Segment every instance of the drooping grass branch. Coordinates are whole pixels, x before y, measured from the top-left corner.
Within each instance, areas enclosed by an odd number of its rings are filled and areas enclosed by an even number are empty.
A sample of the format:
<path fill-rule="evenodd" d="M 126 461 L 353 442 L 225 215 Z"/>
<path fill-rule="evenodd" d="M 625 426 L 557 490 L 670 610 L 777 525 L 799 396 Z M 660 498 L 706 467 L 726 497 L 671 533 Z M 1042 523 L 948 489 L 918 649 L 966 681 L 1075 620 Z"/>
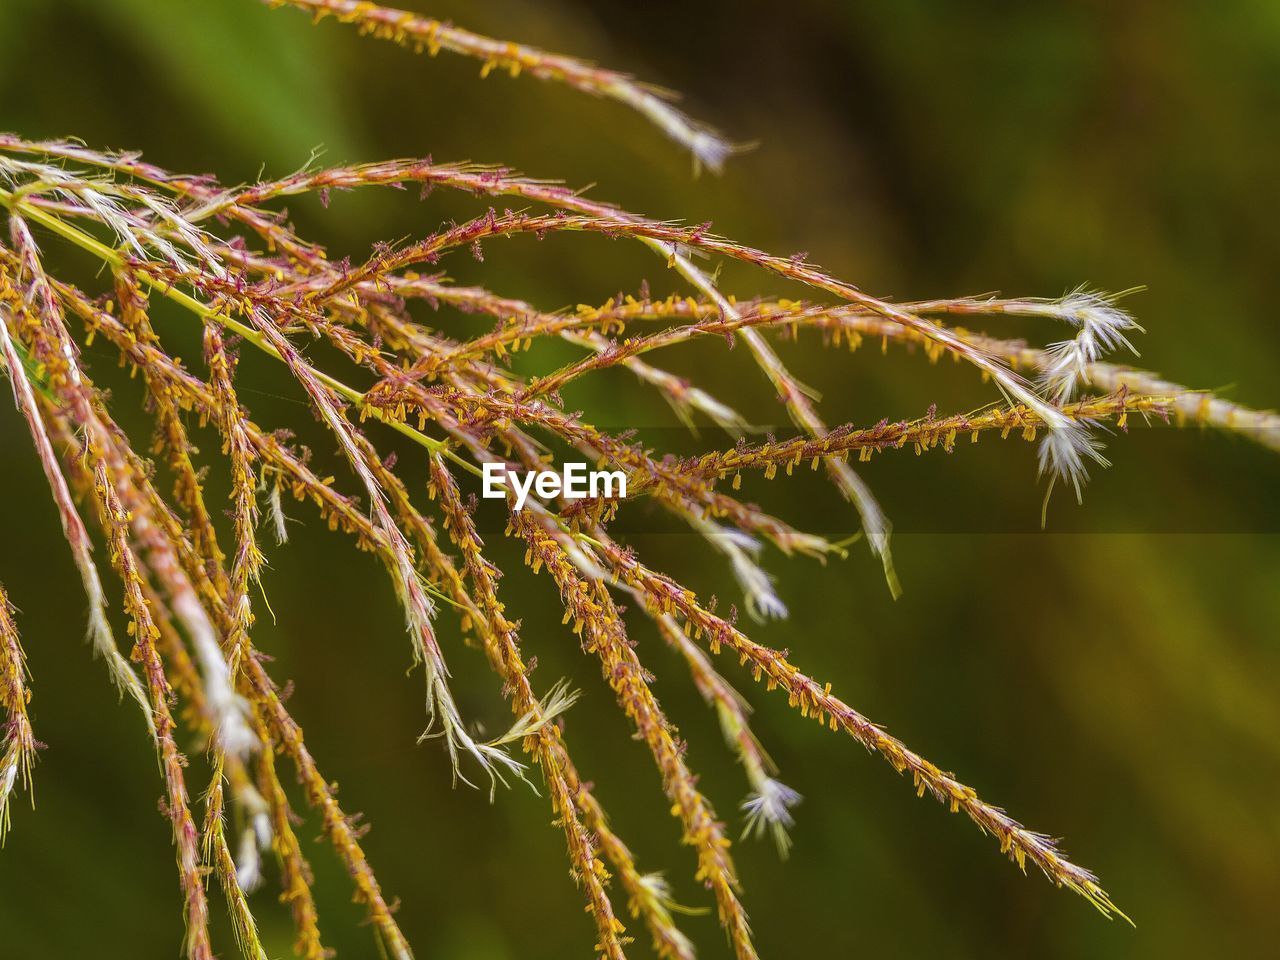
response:
<path fill-rule="evenodd" d="M 565 697 L 552 709 L 553 697 L 542 703 L 534 696 L 514 623 L 507 619 L 496 589 L 497 570 L 481 554 L 482 543 L 454 481 L 439 455 L 431 461 L 431 490 L 441 501 L 445 524 L 455 544 L 461 549 L 476 604 L 491 660 L 504 681 L 514 711 L 520 718 L 517 728 L 526 749 L 537 760 L 550 791 L 552 805 L 564 828 L 573 874 L 588 896 L 587 908 L 595 920 L 602 954 L 611 959 L 624 956 L 619 936 L 624 928 L 614 915 L 613 908 L 603 884 L 608 872 L 595 854 L 592 839 L 584 825 L 580 792 L 572 789 L 569 782 L 578 780 L 553 720 L 563 705 L 573 702 Z"/>
<path fill-rule="evenodd" d="M 758 956 L 752 944 L 747 916 L 739 900 L 739 885 L 722 826 L 689 769 L 671 726 L 651 692 L 646 672 L 630 644 L 618 611 L 602 581 L 583 579 L 561 541 L 566 534 L 523 513 L 512 512 L 512 530 L 529 544 L 526 561 L 536 572 L 544 566 L 559 590 L 565 606 L 565 617 L 581 640 L 585 652 L 599 658 L 602 672 L 641 739 L 647 744 L 662 778 L 664 791 L 672 804 L 672 813 L 681 819 L 685 843 L 695 848 L 699 862 L 696 877 L 713 891 L 721 921 L 739 960 L 753 960 Z"/>
<path fill-rule="evenodd" d="M 596 541 L 611 568 L 632 587 L 635 593 L 657 616 L 679 616 L 691 633 L 705 641 L 713 654 L 729 648 L 757 681 L 764 680 L 768 689 L 780 689 L 788 695 L 788 703 L 805 717 L 845 732 L 871 751 L 879 754 L 899 772 L 909 772 L 920 795 L 927 791 L 954 812 L 963 811 L 983 831 L 998 839 L 1001 850 L 1023 868 L 1028 859 L 1042 870 L 1049 879 L 1086 897 L 1104 916 L 1122 915 L 1091 872 L 1068 861 L 1049 837 L 1024 828 L 1001 810 L 980 799 L 974 790 L 920 756 L 831 694 L 830 684 L 822 684 L 794 668 L 784 653 L 754 643 L 729 622 L 700 605 L 694 595 L 668 578 L 656 573 L 609 541 Z"/>
<path fill-rule="evenodd" d="M 486 37 L 439 20 L 356 0 L 265 0 L 270 6 L 292 6 L 311 13 L 317 22 L 329 17 L 354 25 L 363 33 L 436 55 L 442 49 L 482 61 L 482 77 L 496 69 L 508 72 L 513 78 L 523 73 L 540 79 L 563 83 L 589 95 L 615 100 L 639 112 L 692 154 L 696 162 L 718 172 L 735 148 L 709 127 L 689 117 L 672 105 L 673 93 L 637 81 L 622 72 L 604 69 L 571 57 L 550 53 L 526 45 Z"/>

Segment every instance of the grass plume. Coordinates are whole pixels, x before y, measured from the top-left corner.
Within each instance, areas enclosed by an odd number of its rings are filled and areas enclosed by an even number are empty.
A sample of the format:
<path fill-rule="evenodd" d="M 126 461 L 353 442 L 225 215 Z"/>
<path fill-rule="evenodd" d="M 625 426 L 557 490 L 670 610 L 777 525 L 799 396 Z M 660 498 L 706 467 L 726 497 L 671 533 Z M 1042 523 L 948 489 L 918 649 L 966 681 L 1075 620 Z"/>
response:
<path fill-rule="evenodd" d="M 767 548 L 827 560 L 845 548 L 740 498 L 741 474 L 788 475 L 801 466 L 825 473 L 857 519 L 896 596 L 889 518 L 854 464 L 895 449 L 948 450 L 985 433 L 1037 441 L 1041 471 L 1081 495 L 1090 470 L 1105 464 L 1099 430 L 1148 417 L 1238 432 L 1280 451 L 1280 418 L 1112 361 L 1141 329 L 1115 297 L 1081 288 L 1060 297 L 889 301 L 799 257 L 779 256 L 697 226 L 651 218 L 500 166 L 408 159 L 304 169 L 286 177 L 239 185 L 167 171 L 132 154 L 0 134 L 0 362 L 52 498 L 85 595 L 91 644 L 117 687 L 140 705 L 159 760 L 177 862 L 188 960 L 212 960 L 208 889 L 217 878 L 243 957 L 265 957 L 250 899 L 271 854 L 295 929 L 294 954 L 309 960 L 327 956 L 308 860 L 281 773 L 291 767 L 386 956 L 414 957 L 368 855 L 255 643 L 256 610 L 271 551 L 287 549 L 286 510 L 306 508 L 378 560 L 400 604 L 413 664 L 423 670 L 429 737 L 439 737 L 454 782 L 498 784 L 541 779 L 602 957 L 624 960 L 635 922 L 665 959 L 694 957 L 661 873 L 643 871 L 571 754 L 575 694 L 561 683 L 539 696 L 531 679 L 534 634 L 510 614 L 468 494 L 487 463 L 537 470 L 559 449 L 626 474 L 627 497 L 572 502 L 549 494 L 508 512 L 506 534 L 558 593 L 564 617 L 655 765 L 655 802 L 667 804 L 738 960 L 757 957 L 729 828 L 700 784 L 631 637 L 651 620 L 714 713 L 747 782 L 742 836 L 769 834 L 784 857 L 799 803 L 753 731 L 746 702 L 715 659 L 726 654 L 803 716 L 849 736 L 953 812 L 962 812 L 1024 871 L 1028 863 L 1108 916 L 1124 916 L 1092 872 L 856 710 L 819 681 L 614 537 L 614 518 L 646 498 L 716 551 L 741 589 L 754 634 L 788 609 L 765 565 Z M 414 14 L 355 0 L 266 0 L 431 53 L 444 50 L 620 103 L 644 116 L 707 168 L 718 171 L 735 148 L 660 92 L 621 73 Z M 984 407 L 900 421 L 829 426 L 816 396 L 781 358 L 780 342 L 815 333 L 832 351 L 877 339 L 960 361 L 996 389 Z M 507 295 L 498 273 L 487 286 L 456 286 L 442 270 L 456 255 L 482 257 L 486 243 L 569 234 L 633 243 L 659 258 L 686 292 L 556 308 Z M 378 244 L 361 263 L 340 262 L 294 229 L 281 210 L 287 198 L 412 187 L 453 189 L 478 200 L 474 215 L 397 244 Z M 563 404 L 565 387 L 617 367 L 657 392 L 691 428 L 708 423 L 738 436 L 736 445 L 679 458 L 598 426 Z M 0 589 L 0 704 L 6 713 L 0 765 L 0 838 L 36 755 L 25 664 L 7 595 Z M 262 426 L 236 384 L 241 351 L 255 351 L 300 392 L 346 472 L 326 477 L 284 427 Z M 703 338 L 745 342 L 759 380 L 724 398 L 659 366 L 654 355 Z M 161 476 L 112 416 L 114 400 L 93 382 L 81 348 L 98 337 L 142 380 Z M 514 719 L 506 735 L 483 741 L 464 712 L 448 664 L 465 634 L 478 641 Z M 1041 347 L 960 327 L 994 315 L 1067 326 L 1071 336 Z M 697 258 L 745 265 L 760 282 L 800 285 L 807 300 L 729 293 Z M 157 302 L 174 304 L 202 343 L 198 364 L 188 367 L 151 319 Z M 736 407 L 762 390 L 783 403 L 795 435 L 761 438 Z M 580 352 L 570 363 L 525 377 L 511 358 L 552 338 Z M 100 289 L 81 289 L 51 269 L 45 248 L 56 243 L 99 270 Z M 493 327 L 454 338 L 424 322 L 424 304 L 486 317 Z M 211 775 L 197 827 L 183 742 L 206 747 Z M 393 432 L 424 461 L 430 484 L 416 491 L 386 451 Z M 102 577 L 109 566 L 132 644 L 128 657 L 118 648 Z M 206 470 L 226 475 L 229 524 L 205 500 Z M 94 557 L 89 526 L 100 532 L 107 562 Z M 194 442 L 203 431 L 216 440 L 206 457 Z M 262 541 L 264 512 L 276 532 L 273 547 Z"/>

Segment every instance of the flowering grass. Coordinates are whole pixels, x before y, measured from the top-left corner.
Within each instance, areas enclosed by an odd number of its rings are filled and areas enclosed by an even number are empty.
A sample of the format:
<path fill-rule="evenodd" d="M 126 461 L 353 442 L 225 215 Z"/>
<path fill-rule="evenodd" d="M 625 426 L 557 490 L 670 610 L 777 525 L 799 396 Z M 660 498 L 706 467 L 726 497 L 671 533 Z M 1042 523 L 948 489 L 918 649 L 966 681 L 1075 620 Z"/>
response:
<path fill-rule="evenodd" d="M 741 473 L 822 469 L 849 504 L 895 592 L 889 521 L 854 463 L 904 448 L 949 451 L 986 433 L 1034 441 L 1049 493 L 1060 480 L 1080 499 L 1090 470 L 1105 465 L 1099 428 L 1148 417 L 1208 424 L 1280 449 L 1280 419 L 1107 359 L 1131 350 L 1140 327 L 1115 297 L 1081 288 L 1057 299 L 963 299 L 900 303 L 873 296 L 798 257 L 777 256 L 697 227 L 652 219 L 504 168 L 410 160 L 307 169 L 285 178 L 238 186 L 167 171 L 130 154 L 0 135 L 0 197 L 8 227 L 0 248 L 0 356 L 83 584 L 92 646 L 118 688 L 137 702 L 160 761 L 186 925 L 185 957 L 212 958 L 209 891 L 216 877 L 244 957 L 265 957 L 250 902 L 271 857 L 295 926 L 297 956 L 323 958 L 326 944 L 282 771 L 292 767 L 385 952 L 398 960 L 413 956 L 355 828 L 293 719 L 254 639 L 266 557 L 286 541 L 288 501 L 304 504 L 382 563 L 403 611 L 411 665 L 422 667 L 427 734 L 444 744 L 456 782 L 490 790 L 526 779 L 546 791 L 602 957 L 621 958 L 641 928 L 660 957 L 693 957 L 660 874 L 643 871 L 570 755 L 574 693 L 561 683 L 539 693 L 529 676 L 534 653 L 506 607 L 470 502 L 486 464 L 523 472 L 547 467 L 549 444 L 627 476 L 625 498 L 509 498 L 506 533 L 561 600 L 564 619 L 652 756 L 660 789 L 736 957 L 756 957 L 728 825 L 702 790 L 628 627 L 648 617 L 685 664 L 743 768 L 749 791 L 741 805 L 746 835 L 769 834 L 783 856 L 799 795 L 781 781 L 719 659 L 734 660 L 802 715 L 849 736 L 954 812 L 962 812 L 1023 870 L 1028 862 L 1108 916 L 1124 916 L 1093 874 L 942 768 L 916 753 L 705 599 L 651 566 L 609 531 L 615 517 L 646 497 L 725 557 L 753 622 L 787 615 L 761 559 L 763 544 L 824 559 L 846 549 L 737 497 Z M 828 427 L 812 394 L 781 360 L 775 342 L 812 331 L 834 350 L 872 338 L 958 359 L 994 387 L 988 407 L 889 423 Z M 567 233 L 634 242 L 651 250 L 688 288 L 682 297 L 633 296 L 564 310 L 536 306 L 489 288 L 455 286 L 441 270 L 455 254 L 483 259 L 484 245 Z M 734 148 L 650 87 L 613 71 L 367 2 L 278 1 L 432 53 L 444 49 L 635 108 L 707 167 L 718 171 Z M 294 230 L 280 209 L 286 198 L 349 189 L 457 189 L 480 200 L 476 215 L 405 243 L 378 245 L 362 263 L 336 261 Z M 660 393 L 690 426 L 705 421 L 740 435 L 738 445 L 681 458 L 654 451 L 566 409 L 560 394 L 571 383 L 617 366 Z M 746 344 L 764 389 L 776 393 L 796 427 L 794 437 L 761 439 L 732 403 L 656 366 L 658 353 L 704 337 Z M 345 481 L 321 475 L 284 429 L 256 421 L 237 388 L 238 355 L 258 351 L 300 390 L 348 470 Z M 10 823 L 12 797 L 29 788 L 37 743 L 25 709 L 31 692 L 9 599 L 0 589 L 0 702 L 7 713 L 0 764 L 0 832 Z M 94 383 L 80 347 L 96 336 L 140 376 L 157 433 L 153 449 L 141 452 L 114 420 L 112 399 Z M 449 667 L 465 632 L 481 646 L 513 714 L 509 731 L 483 740 L 459 707 Z M 761 279 L 803 285 L 808 300 L 726 294 L 701 258 L 747 264 Z M 202 335 L 202 359 L 189 368 L 151 321 L 156 300 L 172 300 Z M 959 327 L 996 314 L 1025 318 L 1062 335 L 1043 349 Z M 511 370 L 509 356 L 551 337 L 578 348 L 580 359 L 529 379 Z M 492 329 L 462 340 L 423 324 L 419 304 L 443 305 L 492 319 Z M 49 272 L 45 249 L 57 243 L 100 268 L 100 289 L 84 290 Z M 430 468 L 428 488 L 414 491 L 384 452 L 390 432 L 410 440 Z M 204 495 L 206 466 L 229 477 L 229 525 Z M 181 743 L 207 744 L 212 782 L 193 787 Z M 105 571 L 110 568 L 129 628 L 122 638 L 110 627 Z M 194 452 L 192 430 L 213 430 L 222 448 L 206 462 Z M 323 369 L 304 348 L 316 342 L 329 347 Z M 90 526 L 106 548 L 96 556 Z"/>

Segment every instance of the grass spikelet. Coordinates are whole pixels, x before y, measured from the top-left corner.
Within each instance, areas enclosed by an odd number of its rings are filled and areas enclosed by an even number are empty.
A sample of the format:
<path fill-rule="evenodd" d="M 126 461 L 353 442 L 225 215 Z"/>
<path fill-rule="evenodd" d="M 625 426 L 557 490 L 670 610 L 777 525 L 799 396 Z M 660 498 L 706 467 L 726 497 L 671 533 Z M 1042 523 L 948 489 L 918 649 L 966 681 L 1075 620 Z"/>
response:
<path fill-rule="evenodd" d="M 742 695 L 716 670 L 705 653 L 684 631 L 677 620 L 669 614 L 657 614 L 653 619 L 665 640 L 681 654 L 701 695 L 715 709 L 724 737 L 737 756 L 745 771 L 751 792 L 741 805 L 746 817 L 744 835 L 760 835 L 766 830 L 771 833 L 780 856 L 785 859 L 792 845 L 788 831 L 794 822 L 790 809 L 801 801 L 800 795 L 774 778 L 778 770 L 751 729 L 749 721 L 750 709 Z"/>
<path fill-rule="evenodd" d="M 187 928 L 185 951 L 189 960 L 212 960 L 214 955 L 209 937 L 207 902 L 200 869 L 196 827 L 190 810 L 184 772 L 185 761 L 180 754 L 174 739 L 175 723 L 168 704 L 171 697 L 170 687 L 155 642 L 160 634 L 151 616 L 143 585 L 141 566 L 130 544 L 129 515 L 119 499 L 104 456 L 91 440 L 88 446 L 102 521 L 110 537 L 113 562 L 125 587 L 125 607 L 131 621 L 135 655 L 141 664 L 151 702 L 155 728 L 167 790 L 167 803 L 177 854 Z"/>
<path fill-rule="evenodd" d="M 536 558 L 555 581 L 585 651 L 599 658 L 603 675 L 613 689 L 620 705 L 649 749 L 661 775 L 664 790 L 682 824 L 685 843 L 693 847 L 698 857 L 697 878 L 705 883 L 715 895 L 720 922 L 739 960 L 757 958 L 747 917 L 739 899 L 736 872 L 728 853 L 729 841 L 706 798 L 701 794 L 676 742 L 674 729 L 662 712 L 648 685 L 647 674 L 627 641 L 625 628 L 603 584 L 584 580 L 562 544 L 560 532 L 519 512 L 512 512 L 512 530 L 529 544 L 531 558 Z"/>
<path fill-rule="evenodd" d="M 304 960 L 322 960 L 330 954 L 324 946 L 319 929 L 319 916 L 311 886 L 313 875 L 294 830 L 292 810 L 276 771 L 274 750 L 266 737 L 262 737 L 266 743 L 258 758 L 258 780 L 260 792 L 268 806 L 270 822 L 270 835 L 281 873 L 280 900 L 288 905 L 295 927 L 294 953 Z"/>
<path fill-rule="evenodd" d="M 204 858 L 208 870 L 217 876 L 226 898 L 238 947 L 245 960 L 266 960 L 267 955 L 258 937 L 257 926 L 240 883 L 237 868 L 226 840 L 224 818 L 224 798 L 223 781 L 225 760 L 215 760 L 213 780 L 205 799 L 206 809 L 203 832 L 204 842 Z"/>
<path fill-rule="evenodd" d="M 25 659 L 17 630 L 12 617 L 13 611 L 4 588 L 0 585 L 0 704 L 5 710 L 4 735 L 0 743 L 0 847 L 10 826 L 10 803 L 19 784 L 35 801 L 32 791 L 31 770 L 36 754 L 37 744 L 27 710 L 30 697 Z"/>
<path fill-rule="evenodd" d="M 581 60 L 547 52 L 526 45 L 492 39 L 435 19 L 419 16 L 407 11 L 354 0 L 264 0 L 271 6 L 289 5 L 311 13 L 317 21 L 329 17 L 356 26 L 362 33 L 434 54 L 443 49 L 482 61 L 482 78 L 497 68 L 515 77 L 523 73 L 540 79 L 563 83 L 583 93 L 616 101 L 640 113 L 677 143 L 689 150 L 697 164 L 718 173 L 736 148 L 709 127 L 689 117 L 671 104 L 674 95 L 615 71 L 600 68 Z"/>
<path fill-rule="evenodd" d="M 549 748 L 549 767 L 539 760 L 552 787 L 551 800 L 557 808 L 563 809 L 566 796 L 578 812 L 591 835 L 581 838 L 571 827 L 573 822 L 562 817 L 570 847 L 571 864 L 582 860 L 592 836 L 626 894 L 632 916 L 643 920 L 650 932 L 656 954 L 668 960 L 692 960 L 694 953 L 691 942 L 677 927 L 665 901 L 654 896 L 637 867 L 632 852 L 610 826 L 605 812 L 589 787 L 581 780 L 557 726 L 539 722 L 535 717 L 544 711 L 540 704 L 521 715 L 532 720 L 537 732 L 536 749 Z M 514 692 L 527 687 L 529 701 L 534 703 L 524 664 L 508 659 L 519 652 L 515 645 L 504 642 L 503 634 L 494 634 L 489 618 L 466 589 L 459 574 L 448 557 L 438 550 L 428 554 L 432 567 L 474 629 L 480 630 L 490 662 Z M 622 948 L 621 936 L 612 923 L 601 922 L 612 916 L 612 905 L 607 910 L 591 907 L 606 950 L 616 940 Z M 454 512 L 458 506 L 450 506 L 449 487 L 436 483 L 446 509 Z M 459 516 L 463 530 L 471 530 L 470 539 L 479 544 L 465 512 Z M 571 866 L 575 876 L 583 877 L 589 888 L 593 885 L 592 875 Z M 439 473 L 444 465 L 438 463 L 433 472 Z M 513 698 L 513 709 L 520 708 Z M 512 629 L 507 639 L 515 637 Z"/>
<path fill-rule="evenodd" d="M 106 600 L 100 576 L 91 556 L 91 544 L 66 482 L 39 411 L 21 359 L 9 328 L 14 316 L 6 306 L 0 306 L 0 347 L 3 351 L 15 401 L 26 422 L 52 495 L 57 505 L 64 536 L 71 550 L 89 606 L 88 636 L 93 650 L 107 665 L 110 676 L 122 696 L 127 693 L 141 708 L 150 728 L 152 721 L 150 707 L 140 681 L 117 647 L 105 612 Z"/>
<path fill-rule="evenodd" d="M 787 693 L 789 704 L 803 715 L 847 733 L 872 752 L 878 753 L 900 773 L 910 773 L 918 792 L 928 792 L 953 812 L 964 811 L 980 830 L 997 838 L 1002 852 L 1020 865 L 1031 860 L 1055 885 L 1067 887 L 1091 902 L 1104 916 L 1123 916 L 1089 870 L 1067 861 L 1053 841 L 1020 825 L 1001 810 L 980 799 L 975 791 L 914 752 L 830 693 L 830 684 L 823 685 L 796 669 L 782 653 L 751 641 L 728 622 L 698 604 L 694 596 L 611 545 L 604 544 L 606 559 L 656 614 L 674 614 L 687 623 L 716 652 L 727 647 L 750 667 L 754 679 Z"/>
<path fill-rule="evenodd" d="M 519 718 L 502 741 L 524 740 L 526 751 L 535 757 L 547 783 L 553 807 L 565 831 L 572 873 L 587 894 L 588 910 L 594 918 L 598 935 L 597 946 L 602 956 L 616 958 L 624 956 L 621 937 L 624 927 L 616 917 L 603 883 L 608 873 L 595 855 L 593 842 L 581 822 L 580 799 L 570 787 L 567 771 L 571 769 L 567 752 L 554 719 L 570 707 L 577 696 L 559 684 L 541 702 L 534 697 L 513 624 L 504 615 L 504 608 L 496 596 L 495 570 L 481 554 L 481 541 L 441 456 L 432 457 L 432 486 L 444 510 L 446 528 L 462 552 L 491 648 L 491 660 L 499 672 Z"/>
<path fill-rule="evenodd" d="M 387 900 L 360 843 L 357 829 L 337 801 L 333 785 L 324 777 L 303 740 L 302 730 L 284 708 L 267 674 L 254 657 L 245 661 L 245 677 L 264 722 L 282 753 L 287 754 L 295 766 L 308 802 L 320 813 L 323 832 L 348 873 L 355 888 L 355 899 L 365 907 L 382 949 L 395 960 L 413 960 L 413 953 L 406 938 L 394 920 L 392 906 Z M 277 797 L 273 802 L 280 813 L 273 817 L 273 832 L 285 862 L 289 883 L 283 895 L 293 907 L 299 942 L 313 953 L 323 953 L 315 926 L 314 903 L 309 892 L 309 873 L 288 838 L 293 835 L 280 832 L 286 809 Z"/>

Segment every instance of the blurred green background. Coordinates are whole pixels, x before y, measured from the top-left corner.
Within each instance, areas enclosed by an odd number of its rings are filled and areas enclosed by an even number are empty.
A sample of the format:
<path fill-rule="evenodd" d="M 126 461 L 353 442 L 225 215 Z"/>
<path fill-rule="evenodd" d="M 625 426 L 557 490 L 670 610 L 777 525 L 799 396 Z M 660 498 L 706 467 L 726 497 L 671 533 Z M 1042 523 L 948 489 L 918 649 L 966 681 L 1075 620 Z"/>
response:
<path fill-rule="evenodd" d="M 245 0 L 0 0 L 0 127 L 31 138 L 74 134 L 99 147 L 140 148 L 155 163 L 232 182 L 293 171 L 322 145 L 325 163 L 413 155 L 505 162 L 533 175 L 561 178 L 653 216 L 714 221 L 715 230 L 782 254 L 799 251 L 875 293 L 910 299 L 984 292 L 1053 296 L 1084 281 L 1108 289 L 1149 286 L 1127 303 L 1145 326 L 1143 365 L 1264 408 L 1280 399 L 1280 338 L 1275 331 L 1280 8 L 1274 1 L 1017 4 L 986 2 L 521 2 L 409 4 L 485 32 L 591 58 L 685 92 L 690 111 L 757 145 L 717 177 L 692 178 L 688 157 L 623 108 L 530 80 L 477 79 L 477 64 L 445 55 L 433 60 Z M 1033 448 L 1014 439 L 921 457 L 891 452 L 863 469 L 900 531 L 894 546 L 905 595 L 895 604 L 865 548 L 827 566 L 766 554 L 792 618 L 754 630 L 867 714 L 1095 869 L 1137 927 L 1103 921 L 1080 900 L 1004 863 L 994 845 L 849 741 L 802 722 L 725 662 L 757 708 L 757 731 L 803 800 L 787 864 L 766 841 L 739 844 L 737 857 L 762 957 L 1176 957 L 1269 955 L 1280 936 L 1280 651 L 1280 460 L 1236 436 L 1139 429 L 1111 441 L 1112 468 L 1095 477 L 1081 509 L 1060 493 L 1040 534 Z M 470 960 L 588 957 L 592 938 L 544 800 L 521 786 L 497 795 L 452 787 L 439 745 L 414 746 L 423 721 L 421 689 L 385 577 L 297 504 L 289 546 L 269 551 L 271 607 L 258 636 L 322 767 L 373 826 L 366 847 L 418 956 Z M 82 640 L 84 605 L 22 425 L 7 404 L 0 414 L 4 516 L 0 577 L 16 601 L 34 679 L 33 721 L 43 742 L 33 813 L 21 798 L 0 864 L 0 957 L 172 957 L 179 951 L 179 901 L 155 761 L 132 708 L 118 705 Z M 542 689 L 566 675 L 584 694 L 567 718 L 570 746 L 645 870 L 664 869 L 682 904 L 707 906 L 647 758 L 560 617 L 550 581 L 525 575 L 497 529 L 488 535 Z M 968 371 L 895 351 L 827 352 L 812 338 L 780 347 L 798 375 L 822 391 L 829 423 L 967 409 L 992 398 Z M 447 262 L 451 275 L 553 308 L 673 281 L 638 245 L 582 237 L 489 245 L 485 263 Z M 417 236 L 483 205 L 438 192 L 421 205 L 412 194 L 362 194 L 295 203 L 300 229 L 357 258 L 373 240 Z M 737 833 L 745 783 L 678 662 L 638 618 L 634 633 L 707 792 Z M 746 354 L 712 342 L 654 358 L 785 434 L 787 420 Z M 637 507 L 619 525 L 655 566 L 728 603 L 738 591 L 706 547 Z M 678 442 L 663 402 L 619 374 L 579 384 L 565 398 L 601 425 L 640 425 L 659 445 Z M 377 956 L 336 859 L 311 845 L 326 941 L 343 957 Z M 746 488 L 802 528 L 849 532 L 851 513 L 823 484 L 800 477 Z M 296 395 L 267 364 L 245 357 L 243 397 L 264 426 L 291 424 L 329 457 Z M 507 712 L 479 654 L 462 648 L 446 612 L 441 630 L 465 714 L 500 729 Z M 148 437 L 138 393 L 100 343 L 86 357 L 140 444 Z M 289 921 L 269 886 L 252 898 L 273 957 L 289 955 Z M 749 271 L 725 269 L 723 287 L 740 295 L 796 292 Z M 705 958 L 729 955 L 711 915 L 685 920 Z M 429 311 L 420 318 L 456 336 L 481 331 L 489 321 Z M 163 310 L 165 334 L 185 357 L 198 356 L 188 324 Z M 1005 318 L 991 332 L 1043 342 L 1059 333 Z M 216 440 L 198 431 L 214 466 L 209 496 L 222 502 Z M 568 348 L 522 357 L 523 370 L 563 361 Z M 67 255 L 65 268 L 98 283 L 80 259 Z M 417 485 L 422 469 L 407 450 L 401 461 Z"/>

